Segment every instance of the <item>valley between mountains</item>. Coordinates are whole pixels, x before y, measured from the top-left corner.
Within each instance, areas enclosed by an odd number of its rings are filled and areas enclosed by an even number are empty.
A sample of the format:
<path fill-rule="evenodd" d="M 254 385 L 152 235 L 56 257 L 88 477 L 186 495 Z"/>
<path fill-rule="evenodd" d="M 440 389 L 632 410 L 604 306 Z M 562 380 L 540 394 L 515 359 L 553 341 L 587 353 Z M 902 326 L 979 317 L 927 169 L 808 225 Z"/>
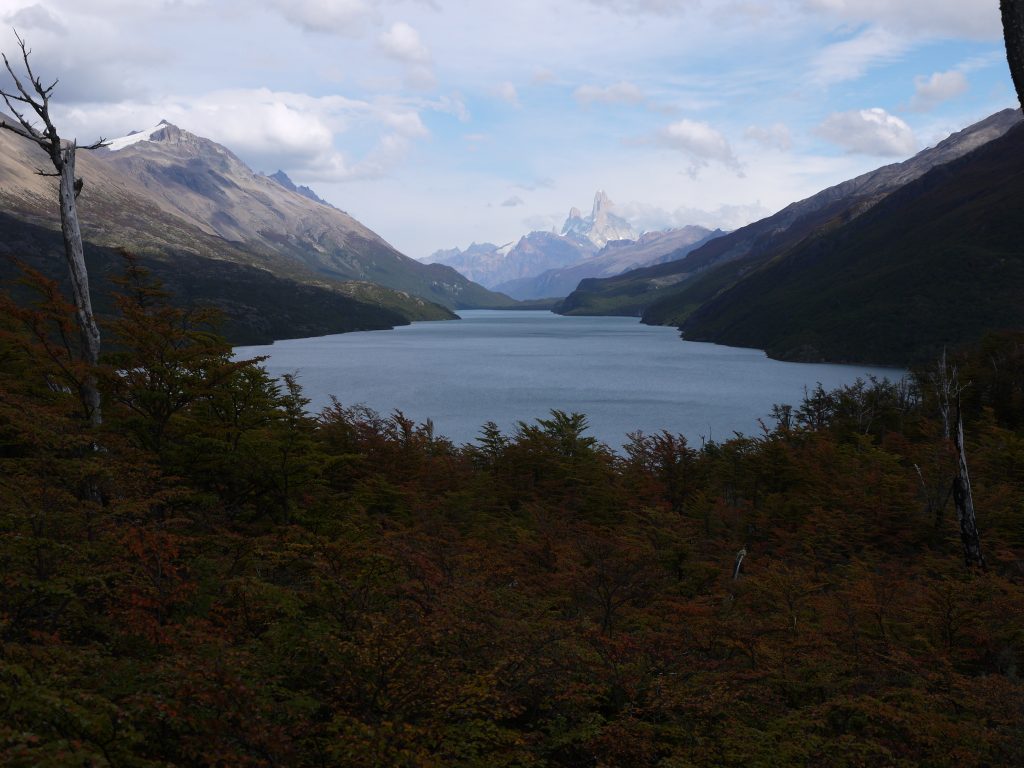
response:
<path fill-rule="evenodd" d="M 846 181 L 729 233 L 696 225 L 639 233 L 601 190 L 587 216 L 573 206 L 560 231 L 533 231 L 507 244 L 480 243 L 439 251 L 420 261 L 401 254 L 382 237 L 279 171 L 269 176 L 252 170 L 226 147 L 167 123 L 114 140 L 101 150 L 83 154 L 80 170 L 89 183 L 80 201 L 87 253 L 102 311 L 110 309 L 111 281 L 120 269 L 119 247 L 135 252 L 183 303 L 214 305 L 224 316 L 224 331 L 234 343 L 263 343 L 276 339 L 392 327 L 414 321 L 454 319 L 461 308 L 547 308 L 569 315 L 633 315 L 647 323 L 678 326 L 686 339 L 765 349 L 780 360 L 906 365 L 931 359 L 943 349 L 977 340 L 986 329 L 1024 325 L 1024 266 L 1015 245 L 1024 233 L 1013 201 L 1019 197 L 1024 138 L 1019 110 L 1004 110 L 903 161 Z M 60 280 L 58 216 L 49 180 L 31 171 L 43 161 L 31 144 L 4 131 L 0 137 L 0 253 L 22 258 Z M 5 258 L 0 271 L 9 280 L 17 273 L 12 261 Z"/>

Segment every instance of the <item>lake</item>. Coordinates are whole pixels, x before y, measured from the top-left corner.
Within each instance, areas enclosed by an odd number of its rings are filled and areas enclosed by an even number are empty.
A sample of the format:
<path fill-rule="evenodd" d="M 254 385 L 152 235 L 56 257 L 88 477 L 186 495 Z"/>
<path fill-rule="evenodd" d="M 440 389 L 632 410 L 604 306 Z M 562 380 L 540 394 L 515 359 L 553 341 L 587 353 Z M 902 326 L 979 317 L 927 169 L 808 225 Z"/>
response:
<path fill-rule="evenodd" d="M 805 390 L 820 382 L 827 390 L 869 375 L 897 379 L 905 372 L 896 369 L 778 362 L 767 358 L 763 351 L 682 341 L 675 328 L 643 326 L 635 317 L 563 317 L 546 311 L 460 311 L 460 321 L 419 323 L 389 331 L 371 331 L 276 342 L 272 345 L 235 348 L 238 356 L 270 355 L 265 364 L 271 374 L 295 373 L 313 410 L 320 410 L 334 394 L 343 405 L 365 404 L 387 415 L 397 408 L 418 422 L 432 419 L 436 432 L 460 443 L 474 441 L 484 421 L 494 421 L 508 433 L 521 421 L 547 416 L 551 409 L 582 412 L 589 417 L 592 435 L 618 450 L 632 431 L 652 433 L 665 429 L 686 435 L 692 444 L 759 432 L 758 419 L 767 420 L 774 403 L 798 404 Z"/>

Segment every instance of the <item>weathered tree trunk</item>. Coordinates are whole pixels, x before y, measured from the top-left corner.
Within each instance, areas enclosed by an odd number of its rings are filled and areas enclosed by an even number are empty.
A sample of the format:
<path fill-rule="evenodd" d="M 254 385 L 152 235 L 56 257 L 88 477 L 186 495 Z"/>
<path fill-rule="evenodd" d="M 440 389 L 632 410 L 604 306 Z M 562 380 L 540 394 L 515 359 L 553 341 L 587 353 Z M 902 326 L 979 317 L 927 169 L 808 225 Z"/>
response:
<path fill-rule="evenodd" d="M 69 269 L 82 348 L 83 361 L 90 367 L 95 367 L 99 361 L 101 339 L 99 330 L 93 314 L 82 240 L 77 212 L 75 189 L 75 175 L 76 145 L 73 141 L 61 150 L 62 160 L 59 187 L 60 209 L 66 261 Z M 100 396 L 95 375 L 88 371 L 81 385 L 81 398 L 91 424 L 97 426 L 102 423 Z"/>
<path fill-rule="evenodd" d="M 1001 0 L 1000 5 L 1008 63 L 1017 94 L 1019 103 L 1024 104 L 1024 3 L 1020 0 Z"/>
<path fill-rule="evenodd" d="M 11 122 L 0 116 L 0 128 L 11 131 L 37 144 L 49 157 L 56 173 L 39 173 L 59 178 L 59 200 L 66 261 L 69 268 L 81 344 L 80 357 L 87 369 L 79 386 L 79 396 L 87 418 L 94 427 L 102 423 L 101 402 L 95 370 L 99 360 L 101 338 L 93 313 L 81 234 L 76 205 L 76 197 L 83 184 L 75 175 L 77 142 L 62 142 L 49 114 L 49 99 L 58 81 L 46 86 L 33 71 L 25 41 L 15 33 L 28 83 L 23 82 L 5 54 L 0 51 L 0 56 L 15 87 L 13 91 L 0 90 L 0 97 L 18 122 Z M 43 123 L 43 128 L 37 127 L 17 106 L 30 108 Z M 95 149 L 104 145 L 103 139 L 84 149 Z"/>
<path fill-rule="evenodd" d="M 965 560 L 968 567 L 979 566 L 984 569 L 986 565 L 981 549 L 966 458 L 960 401 L 958 396 L 956 413 L 957 419 L 954 434 L 954 442 L 957 455 L 957 473 L 953 482 L 953 493 L 964 551 Z"/>
<path fill-rule="evenodd" d="M 746 548 L 745 547 L 737 552 L 733 572 L 733 581 L 737 580 L 740 576 L 741 572 L 742 563 L 747 554 Z"/>

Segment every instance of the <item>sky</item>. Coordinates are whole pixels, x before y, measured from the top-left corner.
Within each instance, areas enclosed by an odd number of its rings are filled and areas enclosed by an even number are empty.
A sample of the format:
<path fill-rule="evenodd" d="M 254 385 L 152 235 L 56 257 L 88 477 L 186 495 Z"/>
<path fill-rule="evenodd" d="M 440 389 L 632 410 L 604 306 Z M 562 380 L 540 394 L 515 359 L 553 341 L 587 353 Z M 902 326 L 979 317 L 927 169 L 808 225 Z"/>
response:
<path fill-rule="evenodd" d="M 853 176 L 903 159 L 984 117 L 1016 103 L 1002 45 L 998 0 L 176 0 L 0 0 L 0 50 L 15 55 L 14 28 L 27 40 L 37 75 L 58 80 L 51 111 L 62 134 L 86 142 L 148 128 L 163 120 L 226 145 L 258 172 L 285 171 L 413 257 L 473 242 L 507 243 L 534 229 L 561 228 L 571 205 L 587 211 L 600 188 L 641 232 L 691 224 L 734 229 Z"/>

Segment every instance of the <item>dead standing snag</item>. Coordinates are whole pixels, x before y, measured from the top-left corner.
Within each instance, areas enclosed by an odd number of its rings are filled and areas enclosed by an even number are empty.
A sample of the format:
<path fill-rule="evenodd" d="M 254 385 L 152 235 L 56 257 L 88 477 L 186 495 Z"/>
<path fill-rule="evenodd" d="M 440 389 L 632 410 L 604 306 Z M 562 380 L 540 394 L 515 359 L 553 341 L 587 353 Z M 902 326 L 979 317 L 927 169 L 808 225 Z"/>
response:
<path fill-rule="evenodd" d="M 17 121 L 13 122 L 0 115 L 0 126 L 34 142 L 47 153 L 55 172 L 39 172 L 43 175 L 59 178 L 59 197 L 65 256 L 70 274 L 82 351 L 82 360 L 91 368 L 98 364 L 101 338 L 92 308 L 82 240 L 76 205 L 76 199 L 84 183 L 75 177 L 76 142 L 61 139 L 49 113 L 49 101 L 58 80 L 46 86 L 33 71 L 29 59 L 30 51 L 21 37 L 15 31 L 27 80 L 27 85 L 19 78 L 6 54 L 1 54 L 5 66 L 15 85 L 15 91 L 0 90 L 3 100 Z M 79 394 L 88 419 L 95 426 L 102 422 L 100 396 L 95 375 L 89 370 L 79 384 Z M 27 114 L 29 108 L 44 125 L 38 128 Z M 105 144 L 101 140 L 82 149 L 95 149 Z"/>

